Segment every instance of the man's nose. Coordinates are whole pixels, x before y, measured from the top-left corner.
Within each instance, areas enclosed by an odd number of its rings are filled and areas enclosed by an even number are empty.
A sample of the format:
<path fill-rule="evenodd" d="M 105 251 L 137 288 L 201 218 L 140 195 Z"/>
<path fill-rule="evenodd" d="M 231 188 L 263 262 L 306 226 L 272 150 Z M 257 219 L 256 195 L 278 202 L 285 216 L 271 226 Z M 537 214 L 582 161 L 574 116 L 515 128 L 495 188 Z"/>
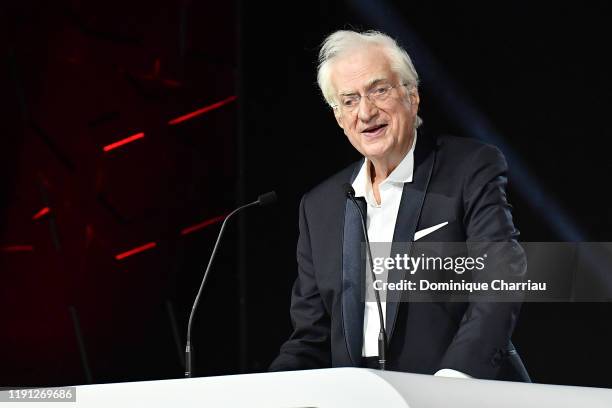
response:
<path fill-rule="evenodd" d="M 369 121 L 378 114 L 378 108 L 369 98 L 364 96 L 360 98 L 358 109 L 358 115 L 359 119 L 365 122 Z"/>

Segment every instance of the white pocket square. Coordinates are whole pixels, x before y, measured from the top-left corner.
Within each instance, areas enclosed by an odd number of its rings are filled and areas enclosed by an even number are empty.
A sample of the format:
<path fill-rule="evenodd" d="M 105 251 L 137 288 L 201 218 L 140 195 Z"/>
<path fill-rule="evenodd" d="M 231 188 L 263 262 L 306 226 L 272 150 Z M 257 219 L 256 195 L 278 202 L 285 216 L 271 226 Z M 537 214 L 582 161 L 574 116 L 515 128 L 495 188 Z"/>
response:
<path fill-rule="evenodd" d="M 417 231 L 414 236 L 414 241 L 416 241 L 422 238 L 427 235 L 432 233 L 437 230 L 447 225 L 448 221 Z"/>

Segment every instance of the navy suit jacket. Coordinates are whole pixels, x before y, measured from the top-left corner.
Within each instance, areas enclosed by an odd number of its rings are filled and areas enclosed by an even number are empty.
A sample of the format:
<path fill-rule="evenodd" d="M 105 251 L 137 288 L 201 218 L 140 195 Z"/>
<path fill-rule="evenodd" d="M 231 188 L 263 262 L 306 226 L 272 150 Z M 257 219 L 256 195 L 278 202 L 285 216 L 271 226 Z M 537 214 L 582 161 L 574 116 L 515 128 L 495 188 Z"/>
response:
<path fill-rule="evenodd" d="M 364 305 L 361 293 L 363 282 L 360 251 L 363 235 L 357 210 L 344 194 L 343 184 L 352 182 L 364 161 L 360 161 L 334 175 L 304 195 L 300 204 L 299 227 L 300 231 L 297 248 L 298 275 L 293 287 L 290 312 L 294 330 L 289 339 L 281 347 L 279 355 L 270 366 L 270 371 L 278 371 L 361 365 Z M 507 164 L 501 152 L 496 148 L 474 140 L 449 136 L 433 137 L 420 133 L 415 148 L 413 182 L 405 183 L 394 232 L 394 242 L 411 242 L 416 231 L 448 221 L 447 225 L 424 238 L 433 242 L 514 242 L 519 234 L 512 221 L 511 208 L 506 198 Z M 529 381 L 529 377 L 510 339 L 519 314 L 520 303 L 462 302 L 443 302 L 413 303 L 388 301 L 386 323 L 388 337 L 387 370 L 432 374 L 443 368 L 455 369 L 477 378 Z"/>

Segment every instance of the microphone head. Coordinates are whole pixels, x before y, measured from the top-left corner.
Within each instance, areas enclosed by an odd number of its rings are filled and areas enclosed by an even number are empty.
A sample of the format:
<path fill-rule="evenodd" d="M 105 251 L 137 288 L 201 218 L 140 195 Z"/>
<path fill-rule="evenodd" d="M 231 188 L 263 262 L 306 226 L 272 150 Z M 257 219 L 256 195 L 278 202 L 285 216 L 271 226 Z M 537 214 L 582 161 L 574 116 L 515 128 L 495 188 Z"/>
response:
<path fill-rule="evenodd" d="M 351 184 L 349 183 L 344 183 L 342 186 L 344 192 L 347 197 L 354 197 L 355 195 L 355 191 Z"/>
<path fill-rule="evenodd" d="M 275 203 L 277 200 L 277 195 L 275 191 L 271 191 L 266 193 L 259 196 L 257 200 L 260 206 L 266 206 Z"/>

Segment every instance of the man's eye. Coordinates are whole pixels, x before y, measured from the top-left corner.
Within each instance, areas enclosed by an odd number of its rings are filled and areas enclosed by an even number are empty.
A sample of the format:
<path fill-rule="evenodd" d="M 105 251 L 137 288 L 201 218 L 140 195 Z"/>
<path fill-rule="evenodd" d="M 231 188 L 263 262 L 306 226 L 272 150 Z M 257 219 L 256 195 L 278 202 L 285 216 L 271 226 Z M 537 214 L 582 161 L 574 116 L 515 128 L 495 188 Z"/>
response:
<path fill-rule="evenodd" d="M 380 87 L 375 89 L 374 94 L 380 96 L 380 95 L 384 95 L 388 90 L 388 88 L 386 87 Z"/>
<path fill-rule="evenodd" d="M 343 103 L 344 106 L 349 107 L 355 106 L 357 103 L 357 102 L 356 98 L 350 98 L 348 99 L 344 99 L 342 103 Z"/>

